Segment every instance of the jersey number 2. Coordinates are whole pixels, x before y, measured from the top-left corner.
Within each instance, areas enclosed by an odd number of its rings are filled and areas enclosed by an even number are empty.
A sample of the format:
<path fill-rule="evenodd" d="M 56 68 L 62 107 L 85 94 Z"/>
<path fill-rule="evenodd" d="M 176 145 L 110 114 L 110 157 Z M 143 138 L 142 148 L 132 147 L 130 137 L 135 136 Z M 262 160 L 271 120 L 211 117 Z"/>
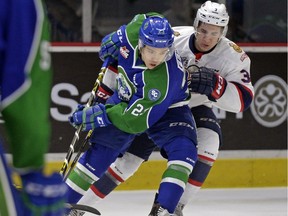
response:
<path fill-rule="evenodd" d="M 143 105 L 139 104 L 137 104 L 136 108 L 133 109 L 131 113 L 132 115 L 137 116 L 141 115 L 141 113 L 144 109 Z"/>

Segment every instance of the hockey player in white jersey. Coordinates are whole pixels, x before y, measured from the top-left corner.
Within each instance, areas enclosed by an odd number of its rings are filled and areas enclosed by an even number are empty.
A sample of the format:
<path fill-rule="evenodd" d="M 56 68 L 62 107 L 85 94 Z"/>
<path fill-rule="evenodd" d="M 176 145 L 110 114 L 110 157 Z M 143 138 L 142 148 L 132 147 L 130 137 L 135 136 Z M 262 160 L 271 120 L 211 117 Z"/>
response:
<path fill-rule="evenodd" d="M 248 108 L 252 101 L 254 93 L 250 75 L 250 60 L 246 53 L 238 46 L 233 42 L 225 37 L 228 29 L 229 17 L 225 5 L 207 1 L 198 9 L 193 28 L 189 26 L 174 27 L 175 32 L 179 32 L 179 36 L 175 38 L 175 46 L 183 60 L 184 64 L 190 72 L 189 87 L 192 94 L 190 106 L 196 122 L 198 138 L 198 160 L 190 176 L 184 193 L 181 198 L 175 211 L 174 215 L 179 216 L 183 215 L 183 209 L 196 194 L 201 187 L 209 173 L 217 157 L 222 141 L 221 129 L 217 119 L 212 110 L 212 106 L 234 113 L 242 112 Z M 103 199 L 118 185 L 128 179 L 138 169 L 142 162 L 148 159 L 154 149 L 154 145 L 150 143 L 141 143 L 141 145 L 134 143 L 126 153 L 115 161 L 106 172 L 98 181 L 94 183 L 97 192 L 94 197 L 90 197 L 96 202 Z M 155 211 L 157 208 L 157 194 L 149 216 L 159 215 Z M 105 91 L 98 95 L 107 98 L 109 84 L 106 82 Z M 165 151 L 161 153 L 165 156 Z"/>

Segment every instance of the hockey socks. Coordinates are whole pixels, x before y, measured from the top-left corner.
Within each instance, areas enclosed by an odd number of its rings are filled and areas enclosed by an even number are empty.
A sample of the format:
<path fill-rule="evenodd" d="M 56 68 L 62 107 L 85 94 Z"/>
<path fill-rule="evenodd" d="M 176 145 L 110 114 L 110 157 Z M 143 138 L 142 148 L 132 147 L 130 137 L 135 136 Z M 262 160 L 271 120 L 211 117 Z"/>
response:
<path fill-rule="evenodd" d="M 184 190 L 187 182 L 188 181 L 188 177 L 192 169 L 192 166 L 179 161 L 172 161 L 163 175 L 159 190 L 159 195 L 158 193 L 157 201 L 161 206 L 169 211 L 169 213 L 173 213 Z"/>
<path fill-rule="evenodd" d="M 195 166 L 192 173 L 190 174 L 189 179 L 184 192 L 179 202 L 180 203 L 185 205 L 189 203 L 189 202 L 198 192 L 202 186 L 208 175 L 212 167 L 211 164 L 205 163 L 199 158 L 195 165 Z"/>
<path fill-rule="evenodd" d="M 93 184 L 81 199 L 78 203 L 81 204 L 86 204 L 93 206 L 97 202 L 102 200 L 120 184 L 125 181 L 135 173 L 140 166 L 144 160 L 143 159 L 132 154 L 126 152 L 122 157 L 117 158 L 115 162 L 111 164 L 111 165 L 102 177 L 95 182 Z"/>
<path fill-rule="evenodd" d="M 69 176 L 67 180 L 66 179 L 66 183 L 68 186 L 68 203 L 77 203 L 79 200 L 89 188 L 90 186 L 94 181 L 92 178 L 87 175 L 76 166 Z"/>

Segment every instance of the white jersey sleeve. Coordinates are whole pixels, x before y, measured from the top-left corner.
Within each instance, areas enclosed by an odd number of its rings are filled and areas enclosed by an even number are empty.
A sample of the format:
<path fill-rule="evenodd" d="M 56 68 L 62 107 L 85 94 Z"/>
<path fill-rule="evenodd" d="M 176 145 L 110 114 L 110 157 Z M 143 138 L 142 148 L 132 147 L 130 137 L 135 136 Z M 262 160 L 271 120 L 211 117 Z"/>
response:
<path fill-rule="evenodd" d="M 103 78 L 102 82 L 110 89 L 113 91 L 115 91 L 117 83 L 116 85 L 116 79 L 118 75 L 118 70 L 115 68 L 111 66 L 109 66 L 106 71 Z"/>
<path fill-rule="evenodd" d="M 181 34 L 177 37 L 175 37 L 175 46 L 183 60 L 183 64 L 194 63 L 200 67 L 202 66 L 211 68 L 227 80 L 227 86 L 225 91 L 221 98 L 214 102 L 208 100 L 207 96 L 198 94 L 192 94 L 190 105 L 192 107 L 200 105 L 215 106 L 224 110 L 237 113 L 245 110 L 250 104 L 254 95 L 254 91 L 250 75 L 250 67 L 251 61 L 247 54 L 238 46 L 233 42 L 226 38 L 222 38 L 213 50 L 207 53 L 203 53 L 199 59 L 195 58 L 195 55 L 192 51 L 193 36 L 192 36 L 195 32 L 193 27 L 182 26 L 173 28 L 173 29 Z"/>

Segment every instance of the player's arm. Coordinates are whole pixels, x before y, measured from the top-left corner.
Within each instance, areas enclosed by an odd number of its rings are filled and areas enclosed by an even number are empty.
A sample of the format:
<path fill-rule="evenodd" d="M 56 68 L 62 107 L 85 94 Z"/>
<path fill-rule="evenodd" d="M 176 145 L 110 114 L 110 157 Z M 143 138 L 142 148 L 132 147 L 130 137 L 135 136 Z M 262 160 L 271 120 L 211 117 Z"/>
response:
<path fill-rule="evenodd" d="M 111 124 L 123 131 L 133 134 L 140 133 L 146 130 L 148 127 L 147 117 L 151 108 L 151 100 L 150 102 L 142 98 L 138 98 L 135 94 L 133 98 L 134 103 L 129 107 L 128 103 L 121 101 L 115 93 L 110 97 L 105 106 L 102 104 L 98 104 L 90 107 L 78 106 L 77 110 L 69 118 L 69 122 L 76 128 L 82 124 L 82 130 L 86 131 L 89 130 L 101 127 L 105 127 Z"/>
<path fill-rule="evenodd" d="M 142 98 L 138 98 L 138 100 L 136 97 L 132 98 L 137 100 L 133 103 L 129 108 L 127 103 L 123 102 L 119 103 L 116 105 L 110 106 L 106 106 L 107 108 L 107 113 L 109 117 L 109 118 L 113 124 L 115 126 L 121 130 L 126 132 L 128 133 L 135 134 L 140 133 L 146 130 L 149 126 L 147 119 L 152 108 L 152 103 Z"/>
<path fill-rule="evenodd" d="M 104 75 L 102 82 L 101 81 L 98 89 L 96 93 L 96 97 L 95 102 L 105 104 L 107 100 L 114 92 L 116 88 L 117 84 L 116 80 L 118 72 L 117 67 L 117 65 L 110 65 Z"/>
<path fill-rule="evenodd" d="M 246 110 L 250 105 L 252 101 L 254 93 L 253 87 L 251 83 L 251 79 L 249 70 L 250 66 L 250 61 L 248 58 L 244 65 L 236 66 L 232 69 L 227 69 L 221 73 L 217 73 L 211 68 L 201 67 L 196 70 L 190 71 L 188 67 L 189 76 L 188 80 L 188 84 L 190 91 L 206 95 L 210 101 L 212 101 L 215 106 L 224 110 L 237 113 Z M 225 77 L 219 74 L 225 74 Z"/>
<path fill-rule="evenodd" d="M 234 71 L 233 73 L 229 73 L 225 78 L 225 79 L 227 83 L 226 89 L 222 96 L 218 99 L 216 103 L 212 103 L 219 108 L 227 111 L 234 112 L 236 113 L 245 111 L 250 105 L 253 99 L 254 95 L 254 90 L 253 86 L 251 82 L 251 78 L 248 66 L 247 68 L 240 68 Z"/>

